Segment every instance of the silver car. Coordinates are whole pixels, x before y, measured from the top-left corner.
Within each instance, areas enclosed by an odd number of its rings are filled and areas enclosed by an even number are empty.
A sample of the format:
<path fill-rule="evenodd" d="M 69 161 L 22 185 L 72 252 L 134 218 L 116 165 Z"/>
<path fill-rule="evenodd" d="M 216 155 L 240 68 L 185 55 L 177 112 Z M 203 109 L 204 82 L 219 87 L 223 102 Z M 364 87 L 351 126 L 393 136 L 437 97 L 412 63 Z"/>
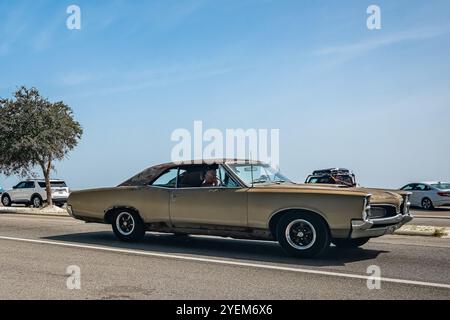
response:
<path fill-rule="evenodd" d="M 445 206 L 450 206 L 450 183 L 442 182 L 420 182 L 409 184 L 401 188 L 401 190 L 411 192 L 410 202 L 412 206 L 421 207 L 426 210 L 430 210 L 436 207 Z"/>

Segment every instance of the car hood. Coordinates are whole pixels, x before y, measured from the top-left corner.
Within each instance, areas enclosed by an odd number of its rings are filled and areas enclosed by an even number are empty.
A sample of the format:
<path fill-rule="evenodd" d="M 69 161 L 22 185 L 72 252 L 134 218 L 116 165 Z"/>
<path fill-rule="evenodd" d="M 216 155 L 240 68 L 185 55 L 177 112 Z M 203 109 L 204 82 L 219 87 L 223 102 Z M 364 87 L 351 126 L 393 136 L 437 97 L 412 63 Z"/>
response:
<path fill-rule="evenodd" d="M 409 193 L 399 190 L 381 189 L 373 188 L 353 187 L 349 187 L 340 185 L 322 184 L 296 184 L 284 183 L 280 184 L 274 183 L 269 184 L 260 184 L 254 185 L 254 188 L 263 188 L 277 190 L 284 190 L 296 191 L 304 193 L 335 193 L 365 195 L 371 195 L 370 204 L 392 204 L 398 206 L 400 206 L 403 200 L 403 195 L 407 194 Z"/>

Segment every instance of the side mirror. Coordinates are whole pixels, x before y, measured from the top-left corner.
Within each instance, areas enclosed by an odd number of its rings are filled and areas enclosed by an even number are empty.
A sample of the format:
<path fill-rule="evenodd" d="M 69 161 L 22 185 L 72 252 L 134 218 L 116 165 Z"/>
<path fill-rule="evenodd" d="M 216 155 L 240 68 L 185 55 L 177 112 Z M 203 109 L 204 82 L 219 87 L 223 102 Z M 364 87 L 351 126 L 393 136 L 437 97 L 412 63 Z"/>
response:
<path fill-rule="evenodd" d="M 13 186 L 12 189 L 17 189 L 17 186 Z"/>

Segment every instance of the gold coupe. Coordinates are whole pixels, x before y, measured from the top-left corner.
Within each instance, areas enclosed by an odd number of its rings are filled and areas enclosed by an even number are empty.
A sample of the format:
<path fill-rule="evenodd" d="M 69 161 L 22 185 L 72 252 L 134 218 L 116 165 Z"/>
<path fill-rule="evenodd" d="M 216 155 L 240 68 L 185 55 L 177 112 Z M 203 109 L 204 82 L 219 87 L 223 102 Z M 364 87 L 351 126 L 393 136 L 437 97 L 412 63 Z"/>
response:
<path fill-rule="evenodd" d="M 156 165 L 145 170 L 116 187 L 76 191 L 68 197 L 68 211 L 74 218 L 90 222 L 111 224 L 114 234 L 123 241 L 137 241 L 143 238 L 146 231 L 151 231 L 181 234 L 211 235 L 244 239 L 253 239 L 278 241 L 282 248 L 289 254 L 300 257 L 311 257 L 321 255 L 332 243 L 339 247 L 357 247 L 363 245 L 371 238 L 390 233 L 412 219 L 409 210 L 409 193 L 401 191 L 360 188 L 336 185 L 296 184 L 265 163 L 257 161 L 220 159 Z"/>

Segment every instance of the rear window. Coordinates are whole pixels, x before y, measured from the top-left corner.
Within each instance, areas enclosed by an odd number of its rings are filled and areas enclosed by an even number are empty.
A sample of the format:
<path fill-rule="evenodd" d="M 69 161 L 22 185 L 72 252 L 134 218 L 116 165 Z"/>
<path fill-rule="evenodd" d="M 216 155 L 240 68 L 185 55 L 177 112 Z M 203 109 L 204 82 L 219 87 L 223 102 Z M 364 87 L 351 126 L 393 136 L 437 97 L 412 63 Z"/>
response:
<path fill-rule="evenodd" d="M 63 181 L 52 181 L 50 182 L 51 188 L 62 188 L 67 187 L 66 183 Z M 38 183 L 41 188 L 45 188 L 45 182 L 38 182 Z"/>
<path fill-rule="evenodd" d="M 436 184 L 431 184 L 432 187 L 439 189 L 450 189 L 450 183 L 440 183 Z"/>

